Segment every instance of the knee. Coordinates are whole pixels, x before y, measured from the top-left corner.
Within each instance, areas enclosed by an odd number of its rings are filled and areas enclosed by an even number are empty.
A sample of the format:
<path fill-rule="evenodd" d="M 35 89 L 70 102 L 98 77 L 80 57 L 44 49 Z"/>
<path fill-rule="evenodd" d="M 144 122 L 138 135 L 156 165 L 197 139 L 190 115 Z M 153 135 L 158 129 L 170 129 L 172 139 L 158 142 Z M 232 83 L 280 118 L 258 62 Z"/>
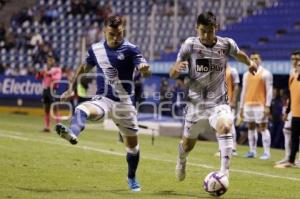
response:
<path fill-rule="evenodd" d="M 248 122 L 248 126 L 249 130 L 254 130 L 256 126 L 255 127 L 255 123 L 251 123 L 253 122 L 249 123 Z"/>
<path fill-rule="evenodd" d="M 267 124 L 265 123 L 263 123 L 259 125 L 259 129 L 261 133 L 262 132 L 266 130 L 267 128 Z"/>
<path fill-rule="evenodd" d="M 217 122 L 216 129 L 218 134 L 227 134 L 231 132 L 231 130 L 233 123 L 232 119 L 227 118 L 225 117 L 221 117 L 223 118 L 219 118 Z"/>
<path fill-rule="evenodd" d="M 187 142 L 182 142 L 182 146 L 184 151 L 186 152 L 190 152 L 194 147 L 194 144 Z"/>

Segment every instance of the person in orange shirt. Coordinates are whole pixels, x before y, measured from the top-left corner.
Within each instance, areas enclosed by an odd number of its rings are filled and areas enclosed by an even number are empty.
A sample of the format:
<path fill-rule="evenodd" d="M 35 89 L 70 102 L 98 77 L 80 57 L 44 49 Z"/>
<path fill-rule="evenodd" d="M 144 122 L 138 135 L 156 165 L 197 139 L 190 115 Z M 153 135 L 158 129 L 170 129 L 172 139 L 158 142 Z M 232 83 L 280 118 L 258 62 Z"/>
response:
<path fill-rule="evenodd" d="M 244 157 L 252 158 L 256 157 L 257 137 L 257 129 L 262 135 L 262 140 L 263 144 L 264 152 L 260 159 L 265 160 L 270 158 L 270 150 L 271 138 L 270 133 L 268 129 L 268 116 L 270 112 L 270 107 L 272 98 L 273 82 L 273 77 L 271 73 L 266 69 L 262 67 L 261 62 L 261 58 L 259 53 L 251 53 L 250 59 L 255 62 L 258 66 L 257 72 L 255 76 L 251 75 L 247 71 L 243 76 L 243 86 L 241 96 L 240 109 L 240 113 L 241 117 L 244 121 L 248 123 L 248 140 L 250 151 Z M 257 124 L 259 128 L 255 128 Z"/>
<path fill-rule="evenodd" d="M 283 159 L 279 161 L 276 162 L 276 164 L 280 164 L 288 162 L 290 153 L 291 151 L 291 120 L 292 116 L 290 111 L 288 114 L 284 114 L 283 120 L 285 121 L 283 131 L 284 137 L 284 141 L 285 155 Z M 290 73 L 290 78 L 294 74 L 297 62 L 297 57 L 300 56 L 300 52 L 294 51 L 296 52 L 292 52 L 291 57 L 291 61 L 292 67 Z"/>
<path fill-rule="evenodd" d="M 300 124 L 300 72 L 300 52 L 298 52 L 297 55 L 297 60 L 295 69 L 294 73 L 290 76 L 289 81 L 290 98 L 290 102 L 289 107 L 287 113 L 290 109 L 292 115 L 291 130 L 291 153 L 290 153 L 288 162 L 275 165 L 274 167 L 277 168 L 286 168 L 295 166 L 295 163 L 296 155 L 299 149 Z"/>

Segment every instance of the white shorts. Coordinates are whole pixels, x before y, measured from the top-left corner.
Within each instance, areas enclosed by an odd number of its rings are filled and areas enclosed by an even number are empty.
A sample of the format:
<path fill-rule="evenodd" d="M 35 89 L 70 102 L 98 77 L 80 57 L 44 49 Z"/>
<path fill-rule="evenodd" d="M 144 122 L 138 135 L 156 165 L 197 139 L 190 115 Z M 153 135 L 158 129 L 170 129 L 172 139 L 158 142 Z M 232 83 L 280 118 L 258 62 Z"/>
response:
<path fill-rule="evenodd" d="M 138 129 L 137 112 L 134 106 L 132 105 L 114 101 L 108 98 L 100 96 L 95 96 L 92 100 L 84 102 L 81 104 L 86 104 L 93 105 L 98 113 L 99 113 L 99 117 L 98 118 L 94 118 L 94 120 L 104 120 L 104 118 L 110 117 L 114 122 L 119 129 L 121 133 L 122 134 L 128 136 L 136 136 Z"/>
<path fill-rule="evenodd" d="M 268 117 L 265 117 L 264 114 L 264 106 L 258 105 L 254 105 L 248 106 L 250 105 L 245 105 L 243 109 L 243 115 L 244 119 L 242 119 L 246 122 L 255 122 L 256 124 L 267 123 L 268 121 Z"/>
<path fill-rule="evenodd" d="M 204 133 L 206 131 L 211 131 L 212 129 L 216 130 L 216 124 L 219 118 L 224 116 L 227 117 L 233 121 L 234 119 L 233 115 L 232 114 L 230 106 L 225 104 L 223 105 L 219 105 L 215 107 L 207 109 L 201 109 L 197 108 L 197 106 L 193 104 L 188 104 L 185 119 L 183 134 L 184 137 L 192 139 L 196 139 L 199 135 L 200 133 Z"/>
<path fill-rule="evenodd" d="M 284 128 L 289 129 L 291 129 L 291 124 L 292 116 L 291 112 L 288 114 L 287 121 L 284 122 Z"/>

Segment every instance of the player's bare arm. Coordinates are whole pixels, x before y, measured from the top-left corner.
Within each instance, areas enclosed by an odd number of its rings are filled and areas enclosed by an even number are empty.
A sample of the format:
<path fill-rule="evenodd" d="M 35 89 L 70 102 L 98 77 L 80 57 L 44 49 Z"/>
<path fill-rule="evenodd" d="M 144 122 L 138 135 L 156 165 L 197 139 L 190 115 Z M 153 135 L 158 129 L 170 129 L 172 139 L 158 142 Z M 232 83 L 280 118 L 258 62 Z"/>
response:
<path fill-rule="evenodd" d="M 257 71 L 257 67 L 258 67 L 255 62 L 252 61 L 243 51 L 239 50 L 237 53 L 236 57 L 235 55 L 236 60 L 237 60 L 247 65 L 248 65 L 248 69 L 251 74 L 254 75 L 255 75 L 256 71 Z"/>
<path fill-rule="evenodd" d="M 68 101 L 72 96 L 73 95 L 76 88 L 77 82 L 78 77 L 82 74 L 84 73 L 88 73 L 92 68 L 93 67 L 87 64 L 83 64 L 79 66 L 76 71 L 71 81 L 70 82 L 69 89 L 62 94 L 61 97 L 61 101 Z"/>
<path fill-rule="evenodd" d="M 138 69 L 141 73 L 143 77 L 148 77 L 152 75 L 152 72 L 149 64 L 147 63 L 141 63 L 138 67 Z"/>
<path fill-rule="evenodd" d="M 176 62 L 172 67 L 169 73 L 169 74 L 172 79 L 175 79 L 179 76 L 182 71 L 186 70 L 186 69 L 188 66 L 188 62 L 186 61 L 178 61 L 180 62 Z"/>

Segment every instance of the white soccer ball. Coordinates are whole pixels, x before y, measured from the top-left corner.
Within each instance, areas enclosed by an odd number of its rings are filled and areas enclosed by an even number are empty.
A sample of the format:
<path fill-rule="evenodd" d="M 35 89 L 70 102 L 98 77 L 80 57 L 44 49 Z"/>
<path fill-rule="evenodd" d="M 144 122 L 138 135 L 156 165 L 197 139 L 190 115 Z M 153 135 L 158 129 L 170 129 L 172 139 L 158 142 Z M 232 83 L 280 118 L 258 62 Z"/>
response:
<path fill-rule="evenodd" d="M 224 194 L 228 189 L 229 185 L 229 181 L 227 176 L 221 172 L 219 171 L 213 171 L 206 176 L 204 180 L 203 186 L 206 192 L 213 196 L 220 196 Z"/>

